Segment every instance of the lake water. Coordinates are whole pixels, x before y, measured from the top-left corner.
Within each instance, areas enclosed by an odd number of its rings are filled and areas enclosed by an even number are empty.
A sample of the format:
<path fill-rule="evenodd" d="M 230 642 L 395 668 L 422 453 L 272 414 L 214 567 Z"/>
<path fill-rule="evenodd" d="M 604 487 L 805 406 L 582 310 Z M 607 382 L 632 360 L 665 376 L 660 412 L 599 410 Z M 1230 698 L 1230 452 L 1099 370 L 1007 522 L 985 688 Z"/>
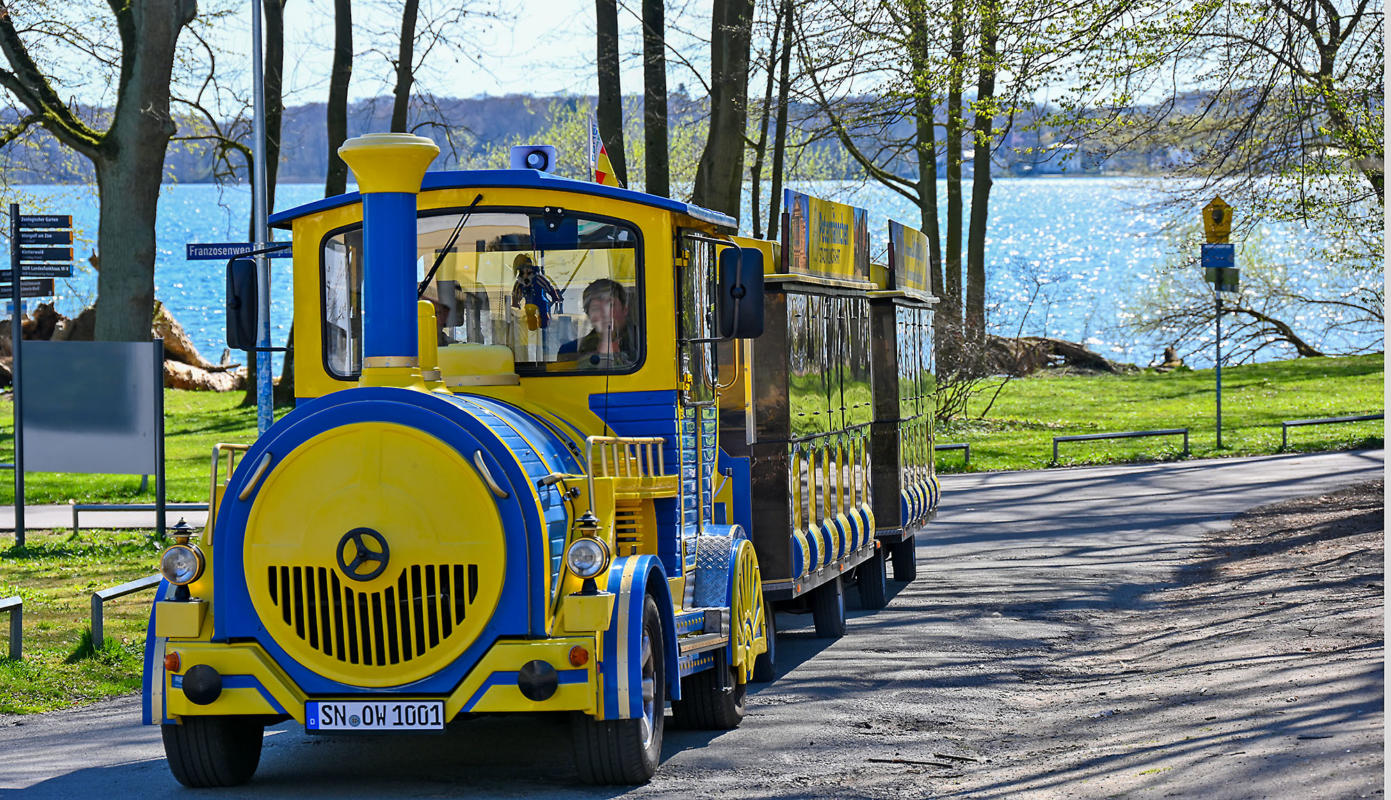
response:
<path fill-rule="evenodd" d="M 1154 361 L 1168 341 L 1138 339 L 1120 328 L 1122 307 L 1155 283 L 1160 267 L 1177 258 L 1177 245 L 1161 232 L 1173 217 L 1153 205 L 1160 197 L 1157 182 L 1130 178 L 999 178 L 993 187 L 987 248 L 990 328 L 1001 335 L 1036 334 L 1083 342 L 1106 356 L 1143 365 Z M 224 347 L 224 261 L 185 261 L 185 243 L 245 240 L 250 193 L 246 188 L 198 184 L 167 185 L 160 201 L 157 237 L 156 297 L 167 305 L 204 356 L 216 362 Z M 25 212 L 72 213 L 76 230 L 78 261 L 73 279 L 58 279 L 57 310 L 71 317 L 96 297 L 96 276 L 85 260 L 95 247 L 98 214 L 94 187 L 28 185 L 11 200 L 24 204 Z M 883 260 L 889 218 L 917 227 L 920 215 L 907 199 L 876 185 L 823 183 L 793 188 L 868 208 L 874 259 Z M 1322 269 L 1310 259 L 1314 234 L 1293 227 L 1259 230 L 1268 259 L 1273 254 L 1301 281 L 1316 282 Z M 272 260 L 272 318 L 274 345 L 283 345 L 291 320 L 290 260 Z M 278 187 L 276 207 L 283 209 L 321 198 L 321 185 L 291 184 Z M 1195 366 L 1210 365 L 1212 359 L 1199 352 L 1188 360 Z M 0 255 L 8 265 L 8 248 L 0 248 Z"/>

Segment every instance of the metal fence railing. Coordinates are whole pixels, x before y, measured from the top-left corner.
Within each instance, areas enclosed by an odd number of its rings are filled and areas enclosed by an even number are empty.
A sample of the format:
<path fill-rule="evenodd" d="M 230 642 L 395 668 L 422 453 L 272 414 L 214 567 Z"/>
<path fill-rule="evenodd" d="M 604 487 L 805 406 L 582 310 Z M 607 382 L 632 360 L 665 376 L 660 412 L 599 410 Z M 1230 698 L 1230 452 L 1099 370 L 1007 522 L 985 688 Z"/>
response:
<path fill-rule="evenodd" d="M 22 632 L 23 602 L 21 596 L 15 596 L 0 599 L 0 613 L 9 612 L 9 659 L 18 660 L 22 658 Z"/>
<path fill-rule="evenodd" d="M 1183 456 L 1188 456 L 1190 451 L 1189 444 L 1189 428 L 1174 428 L 1172 429 L 1162 429 L 1135 431 L 1061 436 L 1053 437 L 1053 458 L 1051 463 L 1056 464 L 1058 460 L 1058 448 L 1060 442 L 1134 438 L 1155 436 L 1182 435 L 1184 443 L 1183 448 Z"/>
<path fill-rule="evenodd" d="M 131 581 L 112 587 L 94 592 L 91 598 L 91 635 L 94 649 L 100 649 L 104 641 L 104 617 L 103 606 L 106 601 L 121 597 L 139 591 L 157 586 L 161 579 L 161 575 L 157 573 L 149 576 Z"/>
<path fill-rule="evenodd" d="M 1282 430 L 1282 439 L 1281 450 L 1287 449 L 1289 428 L 1294 427 L 1331 424 L 1346 423 L 1384 419 L 1384 412 L 1375 414 L 1308 419 L 1290 420 L 1281 422 Z"/>

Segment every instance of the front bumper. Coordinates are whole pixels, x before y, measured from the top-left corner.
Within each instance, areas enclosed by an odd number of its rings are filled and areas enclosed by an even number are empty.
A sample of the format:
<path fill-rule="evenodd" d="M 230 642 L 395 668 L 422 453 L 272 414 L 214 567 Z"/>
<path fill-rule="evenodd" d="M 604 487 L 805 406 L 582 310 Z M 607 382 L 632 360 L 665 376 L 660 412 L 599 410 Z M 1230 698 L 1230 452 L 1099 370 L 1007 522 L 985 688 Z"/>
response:
<path fill-rule="evenodd" d="M 243 715 L 288 716 L 304 724 L 306 701 L 320 699 L 369 699 L 381 697 L 421 697 L 417 692 L 383 690 L 321 697 L 306 695 L 257 643 L 216 643 L 189 641 L 168 641 L 154 655 L 155 682 L 162 687 L 162 712 L 150 715 L 169 723 L 183 716 L 212 716 Z M 596 714 L 599 695 L 595 637 L 575 636 L 534 641 L 498 640 L 461 683 L 444 698 L 446 722 L 465 712 L 577 711 Z M 518 685 L 518 673 L 526 663 L 539 660 L 550 664 L 559 674 L 555 693 L 541 702 L 526 698 Z M 222 677 L 222 690 L 212 702 L 200 705 L 190 700 L 183 690 L 183 678 L 191 667 L 202 664 L 214 668 Z M 591 656 L 583 667 L 572 667 L 569 660 L 572 647 L 583 646 Z M 167 652 L 178 652 L 181 664 L 178 674 L 165 671 L 162 665 Z"/>

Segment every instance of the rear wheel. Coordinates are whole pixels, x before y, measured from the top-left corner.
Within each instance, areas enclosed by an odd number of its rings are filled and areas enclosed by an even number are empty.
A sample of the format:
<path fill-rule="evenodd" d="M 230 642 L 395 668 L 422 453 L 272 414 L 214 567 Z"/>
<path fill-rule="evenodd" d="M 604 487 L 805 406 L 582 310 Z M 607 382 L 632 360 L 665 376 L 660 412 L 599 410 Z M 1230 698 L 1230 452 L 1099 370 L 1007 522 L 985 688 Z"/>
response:
<path fill-rule="evenodd" d="M 734 672 L 725 661 L 722 652 L 717 651 L 717 663 L 713 668 L 689 676 L 682 681 L 682 699 L 672 701 L 673 721 L 679 728 L 698 730 L 730 730 L 738 727 L 745 713 L 746 684 L 735 684 Z M 722 690 L 717 679 L 717 670 L 724 670 L 726 677 L 726 683 L 730 688 Z"/>
<path fill-rule="evenodd" d="M 169 767 L 175 778 L 183 785 L 194 788 L 237 786 L 246 783 L 256 771 L 261 753 L 264 727 L 260 719 L 255 717 L 186 716 L 180 724 L 166 724 L 162 726 L 163 742 Z"/>
<path fill-rule="evenodd" d="M 917 569 L 915 539 L 911 536 L 891 545 L 890 551 L 893 567 L 893 580 L 904 582 L 911 582 L 917 578 Z"/>
<path fill-rule="evenodd" d="M 841 578 L 838 574 L 829 581 L 816 588 L 813 593 L 813 617 L 816 634 L 819 638 L 839 638 L 845 634 L 845 609 L 843 589 Z"/>
<path fill-rule="evenodd" d="M 584 713 L 575 715 L 573 738 L 576 762 L 581 779 L 590 784 L 638 784 L 648 782 L 659 764 L 664 727 L 665 693 L 665 667 L 661 618 L 654 600 L 647 595 L 644 600 L 642 641 L 640 646 L 641 672 L 642 716 L 635 719 L 597 720 Z"/>
<path fill-rule="evenodd" d="M 876 610 L 884 608 L 887 604 L 886 568 L 882 552 L 876 549 L 875 554 L 857 568 L 857 587 L 861 607 L 867 610 Z"/>
<path fill-rule="evenodd" d="M 765 602 L 764 606 L 765 622 L 765 629 L 767 640 L 767 650 L 763 653 L 756 657 L 752 677 L 752 681 L 762 683 L 771 682 L 775 677 L 776 653 L 776 613 L 770 604 Z"/>

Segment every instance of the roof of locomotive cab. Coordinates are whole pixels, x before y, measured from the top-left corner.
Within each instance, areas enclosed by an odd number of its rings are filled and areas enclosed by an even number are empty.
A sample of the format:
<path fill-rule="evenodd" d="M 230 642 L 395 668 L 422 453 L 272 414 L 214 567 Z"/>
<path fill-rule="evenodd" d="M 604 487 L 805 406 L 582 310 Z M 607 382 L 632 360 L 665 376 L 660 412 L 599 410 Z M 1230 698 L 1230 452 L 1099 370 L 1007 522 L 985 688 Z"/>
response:
<path fill-rule="evenodd" d="M 633 190 L 566 178 L 535 170 L 510 170 L 473 170 L 429 171 L 424 174 L 421 191 L 448 189 L 524 188 L 571 192 L 637 203 L 687 215 L 706 223 L 737 230 L 739 222 L 728 215 L 690 204 Z M 361 196 L 357 191 L 321 199 L 273 214 L 267 221 L 273 227 L 288 229 L 294 219 L 326 210 L 360 202 Z"/>

